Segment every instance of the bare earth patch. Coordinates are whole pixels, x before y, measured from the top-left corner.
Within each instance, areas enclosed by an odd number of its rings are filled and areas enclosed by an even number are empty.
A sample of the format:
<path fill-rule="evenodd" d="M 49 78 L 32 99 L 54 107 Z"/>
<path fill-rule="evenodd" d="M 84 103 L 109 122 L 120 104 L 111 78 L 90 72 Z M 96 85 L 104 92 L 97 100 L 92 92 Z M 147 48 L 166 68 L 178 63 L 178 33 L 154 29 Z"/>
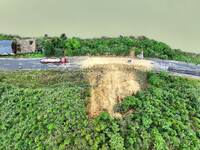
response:
<path fill-rule="evenodd" d="M 103 111 L 107 111 L 111 116 L 116 117 L 121 117 L 121 114 L 117 113 L 115 113 L 114 108 L 116 104 L 121 102 L 125 97 L 130 96 L 135 94 L 139 91 L 146 86 L 146 74 L 142 71 L 136 70 L 134 66 L 130 65 L 122 64 L 103 64 L 99 65 L 93 65 L 90 70 L 91 70 L 88 75 L 88 78 L 91 85 L 91 93 L 90 102 L 88 106 L 88 112 L 90 117 L 94 117 L 98 115 Z"/>
<path fill-rule="evenodd" d="M 149 60 L 138 59 L 127 57 L 89 57 L 83 61 L 82 60 L 80 65 L 83 67 L 81 68 L 90 68 L 97 65 L 106 65 L 113 64 L 126 65 L 134 67 L 136 69 L 144 71 L 151 70 L 152 68 L 152 62 Z M 131 63 L 127 61 L 132 60 L 132 62 Z"/>
<path fill-rule="evenodd" d="M 88 75 L 88 79 L 90 83 L 91 87 L 91 94 L 90 101 L 88 107 L 88 112 L 90 117 L 94 117 L 100 114 L 101 112 L 106 111 L 113 117 L 121 117 L 121 114 L 115 112 L 114 109 L 115 105 L 121 102 L 125 97 L 130 96 L 135 94 L 139 91 L 146 86 L 146 75 L 145 71 L 151 70 L 152 66 L 151 61 L 147 60 L 136 59 L 128 57 L 89 57 L 81 63 L 82 68 L 86 68 L 90 70 Z"/>

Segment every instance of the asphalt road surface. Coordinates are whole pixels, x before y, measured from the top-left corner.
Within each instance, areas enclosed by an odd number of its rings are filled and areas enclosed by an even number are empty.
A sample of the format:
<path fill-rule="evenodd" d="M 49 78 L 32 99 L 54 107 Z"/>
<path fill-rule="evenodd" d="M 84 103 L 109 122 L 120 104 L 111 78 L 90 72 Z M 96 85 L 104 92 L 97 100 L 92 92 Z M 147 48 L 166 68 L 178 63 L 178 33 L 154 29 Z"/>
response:
<path fill-rule="evenodd" d="M 159 71 L 165 71 L 177 74 L 181 74 L 186 75 L 199 77 L 200 79 L 200 65 L 193 64 L 189 63 L 182 62 L 169 60 L 151 59 L 153 63 L 154 69 L 154 70 Z"/>
<path fill-rule="evenodd" d="M 65 64 L 44 64 L 40 63 L 40 60 L 42 59 L 35 58 L 37 59 L 29 58 L 0 58 L 0 71 L 13 70 L 38 70 L 65 69 L 77 69 L 81 68 L 82 62 L 89 58 L 90 57 L 84 56 L 80 56 L 82 57 L 68 57 L 68 59 L 69 63 Z M 198 78 L 200 79 L 200 65 L 191 64 L 182 62 L 167 60 L 153 59 L 148 60 L 151 61 L 153 66 L 153 70 L 158 71 L 165 71 L 169 72 L 173 74 L 184 76 L 188 76 Z"/>
<path fill-rule="evenodd" d="M 68 58 L 69 62 L 71 62 L 65 65 L 63 64 L 54 64 L 52 63 L 44 64 L 39 61 L 42 59 L 36 58 L 0 58 L 0 70 L 42 70 L 59 69 L 67 69 L 65 68 L 71 69 L 69 68 L 75 69 L 80 67 L 81 66 L 77 63 L 85 59 L 85 57 L 72 57 Z"/>

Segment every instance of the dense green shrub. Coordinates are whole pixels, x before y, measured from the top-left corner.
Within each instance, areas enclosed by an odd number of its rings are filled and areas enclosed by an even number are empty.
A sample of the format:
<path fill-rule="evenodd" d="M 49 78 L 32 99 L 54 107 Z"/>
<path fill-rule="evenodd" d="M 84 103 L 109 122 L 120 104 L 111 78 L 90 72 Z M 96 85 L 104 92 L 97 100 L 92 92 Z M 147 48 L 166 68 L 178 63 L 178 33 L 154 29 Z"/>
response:
<path fill-rule="evenodd" d="M 165 73 L 159 74 L 151 73 L 147 76 L 149 76 L 149 88 L 139 93 L 135 96 L 126 98 L 120 106 L 123 113 L 131 109 L 135 112 L 127 116 L 123 119 L 121 124 L 126 124 L 120 129 L 124 135 L 125 145 L 126 148 L 143 149 L 196 149 L 200 149 L 200 138 L 199 134 L 200 130 L 200 114 L 200 81 L 194 80 L 183 79 L 179 77 L 172 77 Z"/>
<path fill-rule="evenodd" d="M 79 49 L 81 47 L 80 40 L 77 38 L 73 38 L 69 39 L 65 41 L 65 46 L 64 44 L 65 48 L 73 50 Z"/>
<path fill-rule="evenodd" d="M 88 86 L 84 79 L 82 72 L 57 72 L 45 71 L 43 72 L 35 71 L 33 72 L 22 72 L 0 73 L 0 145 L 0 149 L 97 149 L 102 148 L 111 149 L 124 149 L 124 141 L 119 132 L 119 126 L 115 120 L 107 113 L 102 113 L 97 119 L 91 120 L 87 117 L 86 110 Z"/>
<path fill-rule="evenodd" d="M 47 37 L 44 38 L 37 41 L 41 41 L 38 43 L 38 47 L 44 52 L 45 56 L 55 56 L 57 57 L 64 56 L 64 51 L 66 39 L 64 38 L 52 37 L 54 38 L 45 38 Z"/>
<path fill-rule="evenodd" d="M 70 38 L 69 39 L 60 37 L 61 38 L 57 37 L 49 38 L 48 41 L 47 45 L 43 45 L 43 49 L 48 52 L 44 52 L 49 56 L 49 47 L 51 47 L 51 50 L 58 48 L 62 49 L 63 50 L 65 55 L 68 56 L 75 56 L 88 55 L 97 56 L 102 55 L 123 56 L 129 56 L 131 51 L 135 51 L 136 55 L 140 54 L 143 50 L 145 58 L 146 57 L 155 58 L 166 59 L 183 61 L 200 64 L 200 55 L 188 53 L 183 52 L 179 50 L 170 48 L 169 46 L 164 43 L 160 42 L 144 37 L 143 38 L 125 37 L 121 36 L 117 38 L 102 38 L 90 39 Z M 54 52 L 51 52 L 52 57 L 54 54 L 55 56 Z"/>
<path fill-rule="evenodd" d="M 55 52 L 53 53 L 55 53 L 55 57 L 60 57 L 64 56 L 64 53 L 63 49 L 59 48 L 55 48 Z"/>
<path fill-rule="evenodd" d="M 97 117 L 93 119 L 88 118 L 86 110 L 87 106 L 88 85 L 82 72 L 36 71 L 32 72 L 0 72 L 0 149 L 82 149 L 113 149 L 117 150 L 130 149 L 156 149 L 160 150 L 165 149 L 178 150 L 187 149 L 200 150 L 200 81 L 196 80 L 182 79 L 184 78 L 170 76 L 165 73 L 158 74 L 152 73 L 148 74 L 149 87 L 145 90 L 140 92 L 135 96 L 128 97 L 118 106 L 121 113 L 125 114 L 122 119 L 113 119 L 108 113 L 104 112 Z M 131 113 L 125 113 L 132 109 Z"/>
<path fill-rule="evenodd" d="M 122 36 L 115 38 L 106 38 L 106 37 L 90 39 L 83 39 L 72 37 L 74 38 L 67 38 L 65 34 L 63 34 L 59 37 L 47 37 L 37 38 L 37 47 L 39 51 L 43 51 L 44 55 L 48 57 L 53 56 L 59 57 L 66 56 L 83 56 L 85 55 L 98 56 L 102 55 L 107 56 L 129 56 L 131 51 L 135 51 L 136 55 L 140 54 L 143 50 L 145 57 L 165 59 L 175 60 L 188 62 L 193 63 L 200 64 L 200 54 L 187 53 L 177 49 L 173 49 L 164 43 L 144 37 L 140 38 Z M 17 36 L 0 34 L 0 40 L 10 40 L 21 37 Z"/>
<path fill-rule="evenodd" d="M 12 40 L 16 38 L 20 38 L 20 37 L 16 35 L 12 35 L 0 34 L 0 40 Z"/>
<path fill-rule="evenodd" d="M 79 49 L 81 46 L 80 40 L 77 38 L 72 38 L 65 41 L 65 47 L 64 45 L 65 51 L 65 55 L 68 56 L 73 56 L 74 51 L 78 51 L 76 50 Z"/>
<path fill-rule="evenodd" d="M 164 43 L 153 40 L 146 38 L 142 39 L 136 39 L 135 46 L 138 50 L 139 53 L 142 49 L 144 52 L 144 56 L 146 57 L 157 58 L 164 59 L 175 60 L 189 62 L 200 64 L 200 55 L 189 53 L 184 52 L 180 50 L 170 48 L 169 46 Z"/>

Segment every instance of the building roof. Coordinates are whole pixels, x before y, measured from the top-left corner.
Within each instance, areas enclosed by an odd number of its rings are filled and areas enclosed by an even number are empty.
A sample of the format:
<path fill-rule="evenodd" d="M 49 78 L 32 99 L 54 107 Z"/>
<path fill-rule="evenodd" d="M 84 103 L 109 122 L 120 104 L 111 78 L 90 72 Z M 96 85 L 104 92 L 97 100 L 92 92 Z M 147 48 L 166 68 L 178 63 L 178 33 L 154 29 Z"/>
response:
<path fill-rule="evenodd" d="M 12 50 L 12 40 L 0 40 L 0 55 L 7 55 L 13 53 Z"/>

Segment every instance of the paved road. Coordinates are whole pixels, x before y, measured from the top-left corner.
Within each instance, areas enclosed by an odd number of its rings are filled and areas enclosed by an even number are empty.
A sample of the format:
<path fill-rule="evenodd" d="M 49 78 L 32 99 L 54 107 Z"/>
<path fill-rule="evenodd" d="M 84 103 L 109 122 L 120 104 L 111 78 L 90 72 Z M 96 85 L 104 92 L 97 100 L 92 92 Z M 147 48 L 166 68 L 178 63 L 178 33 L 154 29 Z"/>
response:
<path fill-rule="evenodd" d="M 86 59 L 85 57 L 70 57 L 69 60 L 70 63 L 66 65 L 58 64 L 54 64 L 50 63 L 48 64 L 44 64 L 40 63 L 40 60 L 42 59 L 36 58 L 0 58 L 0 70 L 42 70 L 59 69 L 68 69 L 73 68 L 75 69 L 80 67 L 79 62 L 80 62 Z"/>
<path fill-rule="evenodd" d="M 66 64 L 68 65 L 52 64 L 44 64 L 40 63 L 40 60 L 42 59 L 35 59 L 25 58 L 27 59 L 21 58 L 18 59 L 14 58 L 0 58 L 0 70 L 41 70 L 60 69 L 77 69 L 81 67 L 81 63 L 87 59 L 90 58 L 86 56 L 82 57 L 83 56 L 79 57 L 69 57 L 68 59 L 70 63 Z M 182 62 L 167 60 L 154 59 L 150 59 L 151 63 L 152 61 L 153 68 L 154 70 L 159 71 L 167 71 L 177 75 L 194 77 L 200 79 L 200 65 L 190 64 Z"/>
<path fill-rule="evenodd" d="M 177 74 L 185 74 L 191 76 L 196 76 L 200 78 L 200 65 L 197 65 L 189 63 L 182 62 L 169 60 L 152 59 L 151 59 L 153 63 L 154 69 L 154 70 L 159 71 L 166 71 L 171 72 Z"/>

